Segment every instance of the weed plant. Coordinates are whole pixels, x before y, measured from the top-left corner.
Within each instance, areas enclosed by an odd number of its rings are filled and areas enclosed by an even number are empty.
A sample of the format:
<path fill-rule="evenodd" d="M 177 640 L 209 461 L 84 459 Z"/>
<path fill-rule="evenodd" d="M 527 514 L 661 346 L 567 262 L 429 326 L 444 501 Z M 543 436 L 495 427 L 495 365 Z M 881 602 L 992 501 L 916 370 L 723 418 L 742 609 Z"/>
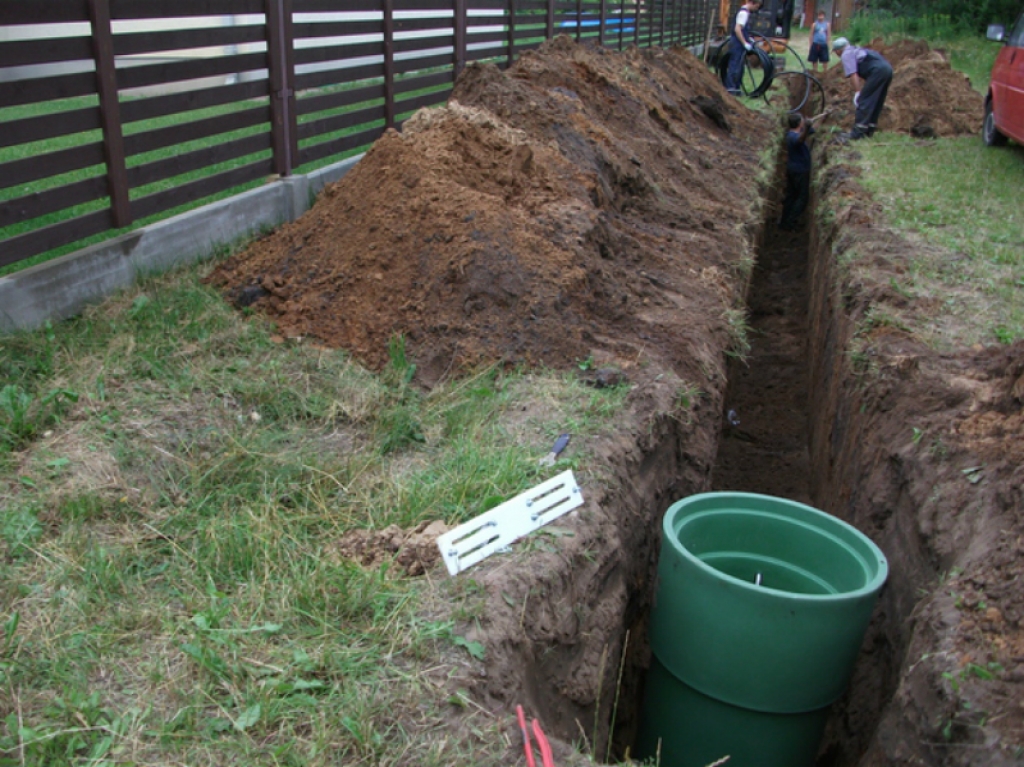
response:
<path fill-rule="evenodd" d="M 462 688 L 468 659 L 485 657 L 488 647 L 458 635 L 456 618 L 471 616 L 472 576 L 438 582 L 407 577 L 394 565 L 364 567 L 338 555 L 338 542 L 349 531 L 442 520 L 450 525 L 465 521 L 571 465 L 585 462 L 586 437 L 606 427 L 622 406 L 626 387 L 595 391 L 568 375 L 483 369 L 428 392 L 415 387 L 413 366 L 401 337 L 391 341 L 389 368 L 372 375 L 341 352 L 280 339 L 257 317 L 241 318 L 200 281 L 199 267 L 150 280 L 65 324 L 1 339 L 0 462 L 6 479 L 0 487 L 0 765 L 154 764 L 377 765 L 396 759 L 415 764 L 496 763 L 505 746 L 488 714 Z M 540 469 L 537 460 L 561 431 L 573 432 L 575 450 L 554 469 Z M 470 730 L 452 738 L 445 725 L 453 704 L 465 709 Z"/>

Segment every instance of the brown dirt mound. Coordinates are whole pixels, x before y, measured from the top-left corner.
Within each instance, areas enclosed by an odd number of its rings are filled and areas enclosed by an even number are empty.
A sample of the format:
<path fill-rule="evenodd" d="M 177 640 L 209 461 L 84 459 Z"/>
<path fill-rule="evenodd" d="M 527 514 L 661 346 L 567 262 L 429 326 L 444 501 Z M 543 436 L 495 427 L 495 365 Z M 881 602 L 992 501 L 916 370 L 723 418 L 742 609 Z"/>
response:
<path fill-rule="evenodd" d="M 339 557 L 357 562 L 366 567 L 377 567 L 383 564 L 393 564 L 408 576 L 422 575 L 441 559 L 437 544 L 437 537 L 448 531 L 448 526 L 439 520 L 421 522 L 411 530 L 405 530 L 394 524 L 378 531 L 359 528 L 348 530 L 336 543 L 336 552 Z"/>
<path fill-rule="evenodd" d="M 237 303 L 267 312 L 287 336 L 307 336 L 350 352 L 375 370 L 386 364 L 388 340 L 404 334 L 421 382 L 430 383 L 461 367 L 491 361 L 564 367 L 589 356 L 624 367 L 655 358 L 698 381 L 704 331 L 729 333 L 728 311 L 740 298 L 727 275 L 743 259 L 746 237 L 735 216 L 756 203 L 757 149 L 776 137 L 767 120 L 729 100 L 708 68 L 685 50 L 635 49 L 622 53 L 581 46 L 561 37 L 524 56 L 505 73 L 491 65 L 472 65 L 461 75 L 447 107 L 419 112 L 399 132 L 388 131 L 346 176 L 328 189 L 310 212 L 220 265 L 209 279 Z"/>
<path fill-rule="evenodd" d="M 943 51 L 929 48 L 924 41 L 901 40 L 889 45 L 877 40 L 867 46 L 881 53 L 893 66 L 894 76 L 879 124 L 880 131 L 904 133 L 920 137 L 946 137 L 979 134 L 984 116 L 982 95 L 973 89 L 967 76 L 954 70 Z M 852 88 L 843 76 L 841 66 L 835 65 L 821 76 L 829 107 L 834 110 L 834 119 L 850 128 L 853 121 Z"/>

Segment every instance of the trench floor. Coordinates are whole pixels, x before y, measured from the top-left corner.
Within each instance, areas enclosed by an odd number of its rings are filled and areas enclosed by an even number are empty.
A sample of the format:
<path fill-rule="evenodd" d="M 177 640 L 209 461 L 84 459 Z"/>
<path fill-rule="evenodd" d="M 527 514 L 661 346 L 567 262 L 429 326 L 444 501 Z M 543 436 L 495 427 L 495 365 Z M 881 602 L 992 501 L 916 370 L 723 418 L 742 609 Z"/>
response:
<path fill-rule="evenodd" d="M 712 479 L 712 490 L 758 492 L 810 504 L 808 436 L 808 329 L 807 322 L 808 288 L 807 284 L 809 237 L 806 224 L 797 232 L 780 231 L 770 222 L 756 265 L 748 297 L 750 350 L 744 359 L 735 358 L 730 366 L 721 439 Z"/>

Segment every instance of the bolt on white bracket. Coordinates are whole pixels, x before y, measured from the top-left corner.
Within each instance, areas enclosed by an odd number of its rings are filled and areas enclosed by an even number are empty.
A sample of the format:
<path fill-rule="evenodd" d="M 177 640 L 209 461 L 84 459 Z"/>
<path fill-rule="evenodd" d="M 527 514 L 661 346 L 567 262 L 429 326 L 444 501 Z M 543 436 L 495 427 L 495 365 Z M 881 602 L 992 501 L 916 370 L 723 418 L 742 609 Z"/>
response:
<path fill-rule="evenodd" d="M 533 531 L 560 517 L 583 503 L 582 493 L 570 469 L 437 537 L 437 543 L 450 575 L 455 575 Z"/>

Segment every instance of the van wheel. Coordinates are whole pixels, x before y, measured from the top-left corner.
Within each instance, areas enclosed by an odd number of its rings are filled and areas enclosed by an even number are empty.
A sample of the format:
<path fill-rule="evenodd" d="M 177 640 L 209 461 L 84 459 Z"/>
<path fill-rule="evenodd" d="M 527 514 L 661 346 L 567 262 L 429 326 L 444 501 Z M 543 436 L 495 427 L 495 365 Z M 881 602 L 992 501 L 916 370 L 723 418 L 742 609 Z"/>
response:
<path fill-rule="evenodd" d="M 982 133 L 983 140 L 986 145 L 994 147 L 1003 146 L 1007 144 L 1008 138 L 999 131 L 995 124 L 991 99 L 986 99 L 985 106 L 985 114 Z"/>

